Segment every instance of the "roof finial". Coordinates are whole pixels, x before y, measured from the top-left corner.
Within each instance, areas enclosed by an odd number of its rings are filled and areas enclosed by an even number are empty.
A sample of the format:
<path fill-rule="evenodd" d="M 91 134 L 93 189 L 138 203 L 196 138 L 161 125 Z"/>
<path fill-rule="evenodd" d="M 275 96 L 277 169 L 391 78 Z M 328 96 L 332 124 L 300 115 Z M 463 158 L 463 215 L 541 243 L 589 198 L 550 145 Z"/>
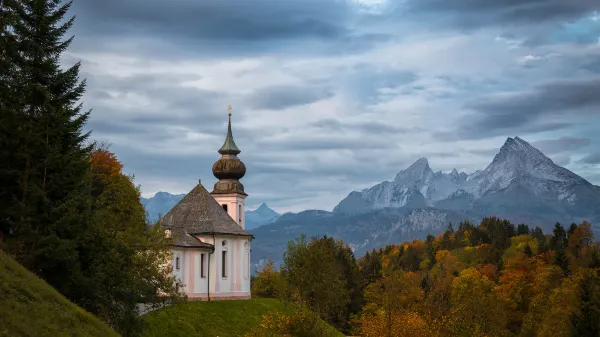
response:
<path fill-rule="evenodd" d="M 231 113 L 232 108 L 231 105 L 228 105 L 228 116 L 229 116 L 233 115 Z"/>

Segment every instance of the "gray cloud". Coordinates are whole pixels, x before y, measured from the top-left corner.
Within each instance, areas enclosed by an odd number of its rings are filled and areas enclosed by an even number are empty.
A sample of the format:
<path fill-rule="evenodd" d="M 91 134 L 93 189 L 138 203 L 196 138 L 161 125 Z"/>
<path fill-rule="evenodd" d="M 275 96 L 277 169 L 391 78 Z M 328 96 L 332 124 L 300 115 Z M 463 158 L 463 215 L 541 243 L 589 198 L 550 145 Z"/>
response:
<path fill-rule="evenodd" d="M 328 88 L 309 86 L 272 86 L 270 87 L 265 87 L 255 90 L 248 100 L 251 107 L 257 109 L 262 109 L 279 110 L 289 107 L 308 104 L 320 100 L 332 97 L 333 93 Z"/>
<path fill-rule="evenodd" d="M 600 152 L 597 152 L 590 154 L 579 160 L 580 163 L 587 164 L 591 164 L 595 165 L 596 164 L 600 164 Z"/>
<path fill-rule="evenodd" d="M 362 133 L 370 135 L 377 134 L 392 134 L 413 133 L 427 131 L 417 127 L 401 127 L 378 121 L 350 122 L 333 119 L 322 119 L 315 122 L 310 123 L 311 126 L 326 132 L 358 131 Z"/>
<path fill-rule="evenodd" d="M 471 139 L 482 138 L 510 133 L 533 133 L 558 130 L 572 126 L 575 122 L 573 116 L 583 113 L 597 114 L 600 110 L 600 96 L 597 91 L 600 86 L 600 77 L 583 78 L 553 81 L 539 85 L 532 90 L 523 92 L 489 96 L 467 103 L 466 108 L 475 112 L 463 118 L 461 125 L 462 133 L 441 133 L 436 136 L 440 139 Z M 553 120 L 547 117 L 553 117 L 559 121 Z"/>
<path fill-rule="evenodd" d="M 100 2 L 90 1 L 76 2 L 75 10 L 85 23 L 82 28 L 90 35 L 118 34 L 149 35 L 160 37 L 224 40 L 258 40 L 307 37 L 330 38 L 344 35 L 346 30 L 334 22 L 344 22 L 349 14 L 349 8 L 343 2 L 335 1 L 298 0 L 282 1 L 259 0 L 251 1 L 219 0 L 187 1 L 182 0 L 160 1 L 106 0 Z"/>
<path fill-rule="evenodd" d="M 552 21 L 564 21 L 577 18 L 600 9 L 600 3 L 595 0 L 566 1 L 562 0 L 497 0 L 493 1 L 481 0 L 455 0 L 451 1 L 439 0 L 411 0 L 408 4 L 408 10 L 412 12 L 427 14 L 447 15 L 447 22 L 460 27 L 470 28 L 494 25 L 507 25 L 514 24 L 529 25 L 533 23 L 538 23 Z"/>
<path fill-rule="evenodd" d="M 558 154 L 564 152 L 577 150 L 587 146 L 591 144 L 590 139 L 588 138 L 566 137 L 563 137 L 555 139 L 545 139 L 532 142 L 531 145 L 532 145 L 547 155 Z"/>

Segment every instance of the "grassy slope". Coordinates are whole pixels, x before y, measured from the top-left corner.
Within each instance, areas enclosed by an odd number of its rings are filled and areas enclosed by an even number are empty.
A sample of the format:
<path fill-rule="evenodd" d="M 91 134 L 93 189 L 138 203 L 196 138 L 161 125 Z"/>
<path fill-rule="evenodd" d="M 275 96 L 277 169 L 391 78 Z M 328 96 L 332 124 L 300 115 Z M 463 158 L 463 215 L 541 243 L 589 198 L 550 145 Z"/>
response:
<path fill-rule="evenodd" d="M 51 336 L 118 336 L 118 334 L 97 318 L 69 301 L 44 281 L 34 275 L 0 250 L 0 336 L 34 336 L 38 337 Z"/>
<path fill-rule="evenodd" d="M 191 336 L 222 337 L 242 336 L 247 333 L 260 323 L 263 314 L 274 311 L 286 313 L 292 313 L 294 308 L 274 299 L 260 298 L 255 298 L 251 300 L 203 302 L 190 302 L 155 311 L 145 315 L 143 337 L 187 337 Z M 331 330 L 330 336 L 344 336 L 332 327 L 328 326 Z"/>

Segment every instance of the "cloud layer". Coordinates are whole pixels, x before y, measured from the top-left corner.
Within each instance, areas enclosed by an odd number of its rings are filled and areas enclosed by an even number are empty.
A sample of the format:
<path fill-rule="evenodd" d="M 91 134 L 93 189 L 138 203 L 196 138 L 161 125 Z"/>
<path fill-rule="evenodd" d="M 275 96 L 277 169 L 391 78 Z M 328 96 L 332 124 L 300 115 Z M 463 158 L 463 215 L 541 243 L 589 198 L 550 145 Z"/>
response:
<path fill-rule="evenodd" d="M 330 209 L 350 192 L 390 178 L 422 156 L 428 157 L 433 169 L 447 171 L 455 168 L 469 172 L 486 167 L 506 138 L 517 135 L 533 143 L 556 162 L 600 185 L 597 173 L 600 118 L 600 42 L 599 2 L 591 0 L 571 2 L 552 0 L 453 1 L 425 0 L 291 0 L 283 1 L 185 0 L 107 0 L 100 2 L 76 1 L 71 12 L 76 15 L 75 42 L 62 61 L 67 65 L 82 60 L 82 75 L 89 81 L 84 106 L 94 109 L 88 126 L 94 139 L 109 141 L 128 172 L 133 173 L 146 196 L 162 191 L 186 194 L 200 178 L 208 188 L 215 182 L 210 170 L 225 136 L 228 104 L 233 106 L 233 133 L 249 172 L 244 178 L 250 209 L 264 201 L 279 211 L 296 211 L 309 208 Z"/>

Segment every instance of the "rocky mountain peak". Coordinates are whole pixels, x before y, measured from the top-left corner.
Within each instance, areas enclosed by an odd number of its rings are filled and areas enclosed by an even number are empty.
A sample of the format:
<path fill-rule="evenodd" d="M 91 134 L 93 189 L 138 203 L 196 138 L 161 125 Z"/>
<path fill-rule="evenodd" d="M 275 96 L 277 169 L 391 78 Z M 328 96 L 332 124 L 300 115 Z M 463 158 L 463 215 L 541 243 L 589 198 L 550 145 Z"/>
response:
<path fill-rule="evenodd" d="M 427 158 L 423 158 L 425 157 L 419 159 L 411 165 L 406 169 L 399 172 L 396 176 L 394 180 L 396 183 L 407 187 L 414 186 L 420 186 L 433 178 L 434 173 L 430 167 Z"/>
<path fill-rule="evenodd" d="M 279 214 L 272 209 L 268 207 L 269 206 L 265 203 L 263 203 L 255 210 L 250 212 L 256 213 L 262 217 L 272 217 L 279 216 Z"/>

